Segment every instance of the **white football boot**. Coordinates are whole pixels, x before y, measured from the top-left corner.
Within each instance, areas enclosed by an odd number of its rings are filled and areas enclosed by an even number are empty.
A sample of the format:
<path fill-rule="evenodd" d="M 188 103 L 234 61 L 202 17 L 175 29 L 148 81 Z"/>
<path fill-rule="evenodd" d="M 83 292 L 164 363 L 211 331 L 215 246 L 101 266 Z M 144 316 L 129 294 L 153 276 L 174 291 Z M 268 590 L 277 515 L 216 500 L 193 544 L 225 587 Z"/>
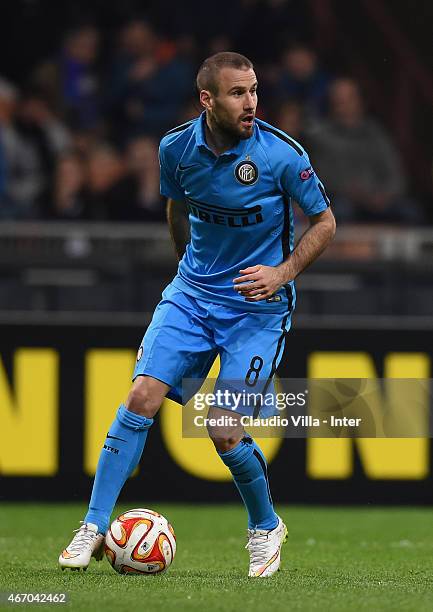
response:
<path fill-rule="evenodd" d="M 81 569 L 86 570 L 90 562 L 92 556 L 98 561 L 102 560 L 104 549 L 104 542 L 105 536 L 98 532 L 98 528 L 96 524 L 82 522 L 81 527 L 74 531 L 75 534 L 70 544 L 62 552 L 59 558 L 59 564 L 62 570 L 66 568 L 77 570 Z"/>
<path fill-rule="evenodd" d="M 271 530 L 248 529 L 248 541 L 246 547 L 249 551 L 250 556 L 249 577 L 258 577 L 263 578 L 272 576 L 279 568 L 281 557 L 281 547 L 287 538 L 287 527 L 279 516 L 279 520 L 277 526 Z"/>

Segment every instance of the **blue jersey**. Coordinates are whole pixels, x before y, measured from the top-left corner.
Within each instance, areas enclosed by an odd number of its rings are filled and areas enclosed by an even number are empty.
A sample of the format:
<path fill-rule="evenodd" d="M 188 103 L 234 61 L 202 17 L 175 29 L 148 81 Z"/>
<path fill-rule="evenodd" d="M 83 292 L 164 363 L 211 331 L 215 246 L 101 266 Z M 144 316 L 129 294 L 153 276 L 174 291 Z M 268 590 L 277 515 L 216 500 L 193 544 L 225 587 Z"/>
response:
<path fill-rule="evenodd" d="M 289 283 L 270 298 L 257 302 L 248 302 L 233 289 L 233 279 L 240 276 L 239 270 L 256 265 L 276 266 L 282 263 L 293 249 L 294 233 L 291 197 L 297 201 L 306 215 L 315 215 L 325 210 L 329 204 L 324 188 L 312 169 L 308 156 L 301 146 L 283 132 L 256 118 L 252 137 L 241 141 L 233 148 L 216 157 L 205 142 L 205 112 L 200 117 L 169 131 L 160 142 L 161 193 L 170 199 L 187 202 L 191 227 L 191 240 L 181 261 L 173 285 L 187 294 L 211 302 L 254 312 L 285 312 L 294 308 L 294 282 Z"/>

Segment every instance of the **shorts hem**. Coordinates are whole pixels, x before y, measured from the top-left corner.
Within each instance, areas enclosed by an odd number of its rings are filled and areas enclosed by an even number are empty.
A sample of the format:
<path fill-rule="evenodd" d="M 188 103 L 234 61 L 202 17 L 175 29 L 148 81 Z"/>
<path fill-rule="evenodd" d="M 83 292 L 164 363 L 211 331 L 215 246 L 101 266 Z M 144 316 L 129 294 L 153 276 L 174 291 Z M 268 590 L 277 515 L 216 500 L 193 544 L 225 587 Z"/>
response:
<path fill-rule="evenodd" d="M 171 383 L 166 380 L 161 376 L 149 371 L 139 371 L 141 372 L 134 373 L 132 380 L 134 382 L 138 376 L 146 376 L 151 377 L 169 386 L 170 386 L 170 388 L 174 386 L 174 383 Z"/>

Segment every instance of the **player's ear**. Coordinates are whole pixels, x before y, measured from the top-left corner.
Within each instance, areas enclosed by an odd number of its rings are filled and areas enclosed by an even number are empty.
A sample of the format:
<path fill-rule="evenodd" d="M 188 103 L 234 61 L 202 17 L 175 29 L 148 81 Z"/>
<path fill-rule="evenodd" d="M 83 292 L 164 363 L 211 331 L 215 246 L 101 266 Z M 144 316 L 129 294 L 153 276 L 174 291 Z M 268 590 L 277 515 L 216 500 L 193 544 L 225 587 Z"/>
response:
<path fill-rule="evenodd" d="M 200 102 L 203 107 L 207 110 L 211 110 L 213 105 L 213 102 L 211 92 L 207 90 L 201 90 L 200 93 Z"/>

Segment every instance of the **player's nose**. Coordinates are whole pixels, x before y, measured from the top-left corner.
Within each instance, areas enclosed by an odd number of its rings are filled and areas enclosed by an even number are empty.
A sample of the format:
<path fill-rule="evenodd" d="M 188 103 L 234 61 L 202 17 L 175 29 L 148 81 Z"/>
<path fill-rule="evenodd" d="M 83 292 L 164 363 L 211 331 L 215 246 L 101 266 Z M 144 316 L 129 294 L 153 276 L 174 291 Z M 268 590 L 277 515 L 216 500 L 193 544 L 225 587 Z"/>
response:
<path fill-rule="evenodd" d="M 248 93 L 245 98 L 244 101 L 244 110 L 253 110 L 255 107 L 255 102 L 253 96 L 249 93 Z"/>
<path fill-rule="evenodd" d="M 252 92 L 247 91 L 244 98 L 244 110 L 251 110 L 253 109 L 255 105 L 255 101 L 254 96 L 250 93 Z"/>

